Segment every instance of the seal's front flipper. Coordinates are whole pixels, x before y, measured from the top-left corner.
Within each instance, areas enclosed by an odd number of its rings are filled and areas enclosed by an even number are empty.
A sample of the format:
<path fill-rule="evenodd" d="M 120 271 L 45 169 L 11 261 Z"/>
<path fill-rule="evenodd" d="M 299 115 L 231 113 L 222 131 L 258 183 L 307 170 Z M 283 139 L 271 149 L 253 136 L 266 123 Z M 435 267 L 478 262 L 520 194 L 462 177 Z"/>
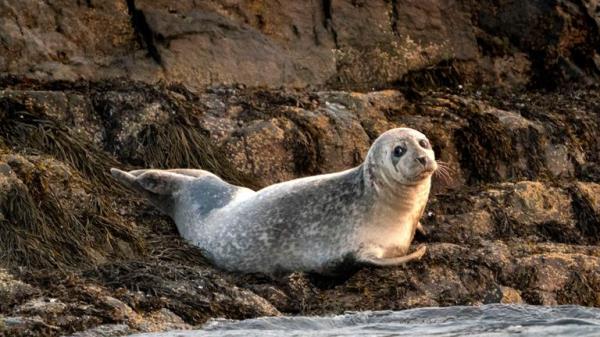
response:
<path fill-rule="evenodd" d="M 112 167 L 111 172 L 113 177 L 124 185 L 139 192 L 155 206 L 165 213 L 171 216 L 172 206 L 172 196 L 178 191 L 182 189 L 186 182 L 193 179 L 192 177 L 162 170 L 155 170 L 151 169 L 126 172 Z"/>
<path fill-rule="evenodd" d="M 425 254 L 426 250 L 426 246 L 422 245 L 415 251 L 410 254 L 404 256 L 388 258 L 382 258 L 374 256 L 370 254 L 363 254 L 357 258 L 360 263 L 361 262 L 378 266 L 397 266 L 408 262 L 414 260 L 418 260 Z"/>
<path fill-rule="evenodd" d="M 420 221 L 417 223 L 416 230 L 419 231 L 423 236 L 427 236 L 427 231 L 423 226 L 421 222 Z"/>

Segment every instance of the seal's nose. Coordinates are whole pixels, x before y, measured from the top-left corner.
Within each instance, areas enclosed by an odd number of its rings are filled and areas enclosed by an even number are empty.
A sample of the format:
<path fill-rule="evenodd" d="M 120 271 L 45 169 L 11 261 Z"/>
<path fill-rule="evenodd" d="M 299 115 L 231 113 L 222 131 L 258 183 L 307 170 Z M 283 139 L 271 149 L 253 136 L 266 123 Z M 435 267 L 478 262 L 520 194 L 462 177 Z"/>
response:
<path fill-rule="evenodd" d="M 427 162 L 427 157 L 425 156 L 420 156 L 422 157 L 417 157 L 416 159 L 421 165 L 425 166 Z"/>

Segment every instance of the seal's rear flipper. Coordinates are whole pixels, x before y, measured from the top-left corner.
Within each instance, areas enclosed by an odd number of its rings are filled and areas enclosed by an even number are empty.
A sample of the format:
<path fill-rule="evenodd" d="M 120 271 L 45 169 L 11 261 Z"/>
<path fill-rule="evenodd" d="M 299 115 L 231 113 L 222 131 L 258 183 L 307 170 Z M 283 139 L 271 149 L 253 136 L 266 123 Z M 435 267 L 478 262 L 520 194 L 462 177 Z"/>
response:
<path fill-rule="evenodd" d="M 165 213 L 171 216 L 172 206 L 172 196 L 183 187 L 184 183 L 194 178 L 191 177 L 163 170 L 155 170 L 151 169 L 126 172 L 115 168 L 111 168 L 111 173 L 113 177 L 124 185 L 139 192 L 154 205 Z"/>
<path fill-rule="evenodd" d="M 129 188 L 133 189 L 137 189 L 135 186 L 135 181 L 136 177 L 133 175 L 127 172 L 120 170 L 116 168 L 111 168 L 110 171 L 112 176 L 118 181 Z"/>

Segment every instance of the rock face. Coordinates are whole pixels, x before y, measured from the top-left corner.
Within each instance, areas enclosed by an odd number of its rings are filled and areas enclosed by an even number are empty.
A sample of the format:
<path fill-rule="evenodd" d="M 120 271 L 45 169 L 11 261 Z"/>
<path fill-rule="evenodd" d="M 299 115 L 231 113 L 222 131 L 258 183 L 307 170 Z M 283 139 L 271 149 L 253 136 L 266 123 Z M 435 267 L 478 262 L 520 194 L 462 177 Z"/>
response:
<path fill-rule="evenodd" d="M 21 1 L 0 0 L 0 336 L 118 336 L 132 333 L 192 328 L 214 317 L 237 319 L 269 315 L 338 313 L 348 310 L 370 310 L 486 303 L 575 304 L 600 307 L 600 96 L 597 87 L 600 76 L 600 3 L 580 0 L 488 1 L 329 0 L 317 1 L 151 1 L 147 0 Z M 446 170 L 436 175 L 423 222 L 429 234 L 415 238 L 430 247 L 422 261 L 395 268 L 364 268 L 335 279 L 297 272 L 276 280 L 263 275 L 233 275 L 211 267 L 199 249 L 182 242 L 173 223 L 131 192 L 117 185 L 108 174 L 109 168 L 204 168 L 231 182 L 257 189 L 284 180 L 341 170 L 361 164 L 372 141 L 385 130 L 404 125 L 427 134 Z"/>
<path fill-rule="evenodd" d="M 0 72 L 25 75 L 39 79 L 66 80 L 99 80 L 124 76 L 152 83 L 158 80 L 183 82 L 187 87 L 202 88 L 207 85 L 240 83 L 250 86 L 282 86 L 303 87 L 311 85 L 369 89 L 386 86 L 399 81 L 488 83 L 496 85 L 521 86 L 531 82 L 539 85 L 552 86 L 565 81 L 595 81 L 600 73 L 600 20 L 597 2 L 581 0 L 566 1 L 542 0 L 524 2 L 512 1 L 421 1 L 399 0 L 354 1 L 346 0 L 298 1 L 180 1 L 118 0 L 96 1 L 6 1 L 0 3 L 2 22 L 0 26 Z"/>

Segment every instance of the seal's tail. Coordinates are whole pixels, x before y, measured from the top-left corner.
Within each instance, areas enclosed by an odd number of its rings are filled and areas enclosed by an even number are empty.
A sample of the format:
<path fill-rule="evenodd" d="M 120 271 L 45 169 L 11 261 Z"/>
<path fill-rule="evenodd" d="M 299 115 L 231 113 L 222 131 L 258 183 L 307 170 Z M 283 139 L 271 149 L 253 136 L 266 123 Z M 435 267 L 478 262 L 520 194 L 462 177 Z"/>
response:
<path fill-rule="evenodd" d="M 110 171 L 112 176 L 118 181 L 122 184 L 129 188 L 133 189 L 137 189 L 135 183 L 135 176 L 127 172 L 120 170 L 116 168 L 111 168 Z"/>
<path fill-rule="evenodd" d="M 190 180 L 190 177 L 162 170 L 146 169 L 148 170 L 138 170 L 127 172 L 115 168 L 111 168 L 111 174 L 115 179 L 124 185 L 140 193 L 154 205 L 166 214 L 171 215 L 173 202 L 172 197 L 175 193 L 181 189 L 186 180 Z"/>

